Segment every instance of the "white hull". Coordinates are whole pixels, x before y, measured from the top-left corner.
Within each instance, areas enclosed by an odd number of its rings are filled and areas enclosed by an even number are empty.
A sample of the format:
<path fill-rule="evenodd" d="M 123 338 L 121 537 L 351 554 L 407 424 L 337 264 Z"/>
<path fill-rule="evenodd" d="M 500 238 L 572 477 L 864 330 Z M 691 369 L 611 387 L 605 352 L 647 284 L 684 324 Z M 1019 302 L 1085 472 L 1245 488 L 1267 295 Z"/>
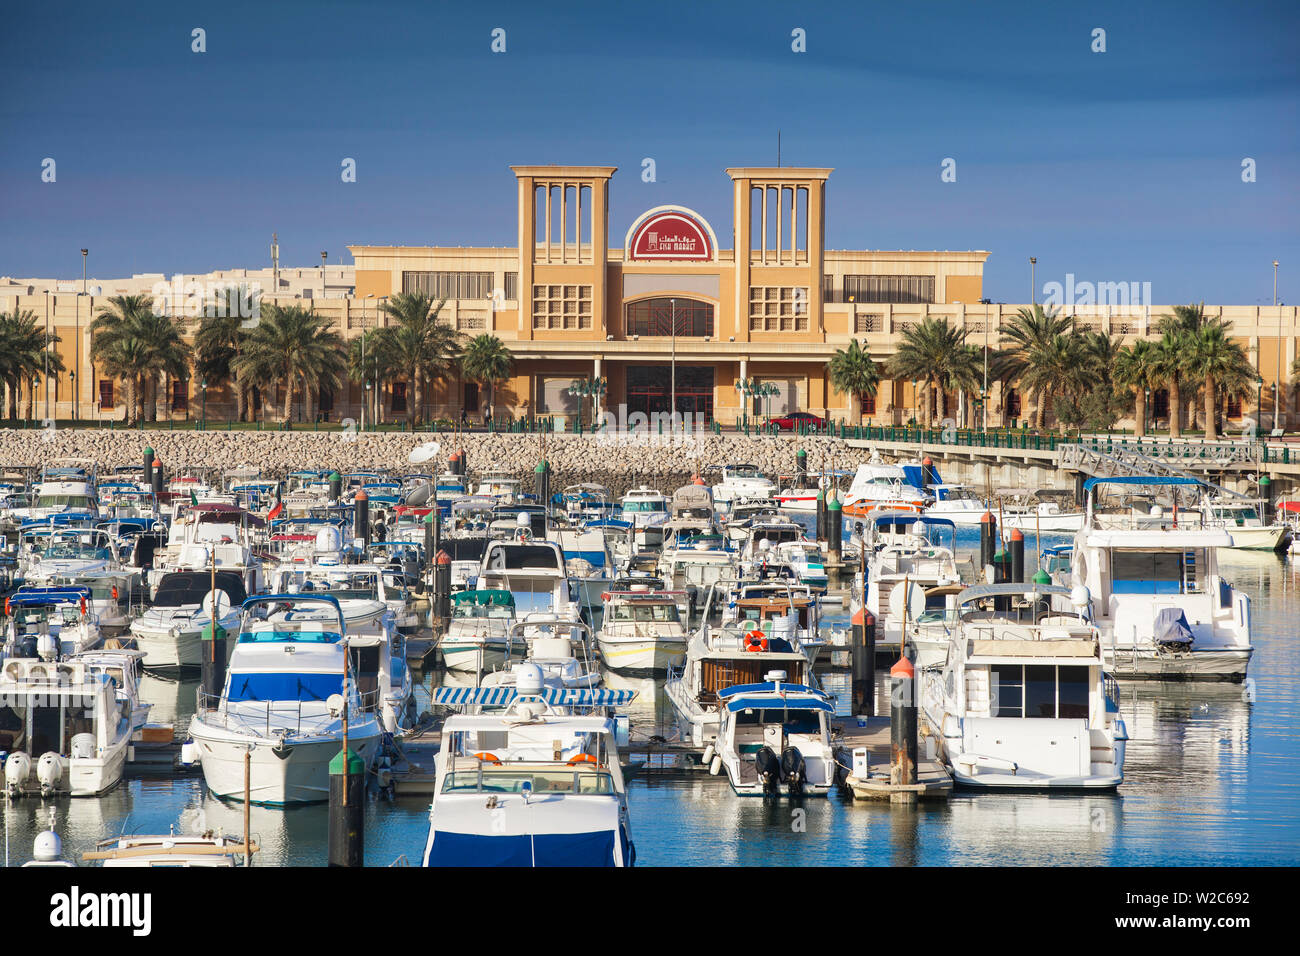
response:
<path fill-rule="evenodd" d="M 1227 528 L 1232 540 L 1231 548 L 1241 550 L 1252 550 L 1275 551 L 1282 550 L 1285 538 L 1290 530 L 1282 525 L 1272 527 L 1244 528 L 1235 528 L 1231 527 Z"/>
<path fill-rule="evenodd" d="M 1007 530 L 1017 529 L 1025 533 L 1033 533 L 1039 531 L 1046 533 L 1076 533 L 1082 530 L 1086 518 L 1083 512 L 1074 513 L 1037 515 L 1031 514 L 1008 513 L 1003 515 L 1003 527 Z"/>
<path fill-rule="evenodd" d="M 707 742 L 717 737 L 720 721 L 717 710 L 705 711 L 689 693 L 682 679 L 674 679 L 665 683 L 664 691 L 682 721 L 689 727 L 691 743 L 702 751 Z"/>
<path fill-rule="evenodd" d="M 276 755 L 277 740 L 237 734 L 218 729 L 208 733 L 197 719 L 191 723 L 191 737 L 199 746 L 201 764 L 206 784 L 212 793 L 221 798 L 242 801 L 244 796 L 244 755 L 252 743 L 252 757 L 250 767 L 250 802 L 263 805 L 278 805 L 327 801 L 329 797 L 329 762 L 341 752 L 341 737 L 330 735 L 303 742 L 290 742 L 284 757 Z M 355 727 L 349 734 L 349 746 L 368 766 L 377 750 L 379 734 L 377 725 L 371 724 L 363 737 Z"/>
<path fill-rule="evenodd" d="M 444 666 L 449 670 L 475 673 L 492 671 L 504 666 L 506 659 L 506 646 L 505 642 L 487 644 L 475 642 L 457 642 L 449 643 L 444 640 L 439 646 L 444 662 Z"/>
<path fill-rule="evenodd" d="M 603 662 L 610 668 L 627 671 L 665 671 L 669 666 L 680 662 L 685 655 L 687 643 L 685 639 L 669 640 L 640 639 L 633 641 L 611 641 L 598 637 L 598 643 Z"/>
<path fill-rule="evenodd" d="M 200 667 L 202 663 L 202 639 L 199 631 L 180 631 L 175 637 L 168 631 L 156 631 L 144 628 L 133 628 L 131 634 L 135 639 L 137 648 L 144 653 L 143 663 L 146 668 Z"/>
<path fill-rule="evenodd" d="M 1130 649 L 1121 647 L 1114 651 L 1103 642 L 1103 657 L 1107 672 L 1118 678 L 1138 679 L 1242 681 L 1245 677 L 1253 648 L 1236 648 L 1217 650 L 1194 650 L 1182 653 L 1167 653 L 1151 648 Z"/>

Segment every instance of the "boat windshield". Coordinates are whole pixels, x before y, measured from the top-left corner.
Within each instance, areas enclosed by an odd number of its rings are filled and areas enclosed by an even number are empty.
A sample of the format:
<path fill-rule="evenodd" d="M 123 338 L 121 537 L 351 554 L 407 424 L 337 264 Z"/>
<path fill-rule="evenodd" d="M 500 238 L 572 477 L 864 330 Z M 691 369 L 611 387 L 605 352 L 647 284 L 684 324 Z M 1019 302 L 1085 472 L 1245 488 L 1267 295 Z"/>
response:
<path fill-rule="evenodd" d="M 37 497 L 35 507 L 40 508 L 61 508 L 91 510 L 94 506 L 94 498 L 88 495 L 70 494 L 42 494 Z"/>
<path fill-rule="evenodd" d="M 456 602 L 452 609 L 452 615 L 454 619 L 500 619 L 507 620 L 514 617 L 515 610 L 512 605 L 503 605 L 493 604 L 485 605 L 469 602 Z"/>
<path fill-rule="evenodd" d="M 231 674 L 229 690 L 227 698 L 230 703 L 291 700 L 302 701 L 324 701 L 332 695 L 342 693 L 342 674 L 237 672 Z"/>
<path fill-rule="evenodd" d="M 820 710 L 799 708 L 779 709 L 748 710 L 737 712 L 736 721 L 738 726 L 772 725 L 781 724 L 786 734 L 819 734 L 821 725 Z"/>
<path fill-rule="evenodd" d="M 623 511 L 629 513 L 637 513 L 662 512 L 666 510 L 666 503 L 662 500 L 629 500 L 624 502 L 623 507 Z"/>
<path fill-rule="evenodd" d="M 614 606 L 612 620 L 624 622 L 680 622 L 677 605 L 668 603 L 621 603 Z"/>
<path fill-rule="evenodd" d="M 46 559 L 83 560 L 104 560 L 111 557 L 111 551 L 107 537 L 101 534 L 96 536 L 52 536 L 35 545 L 34 550 Z"/>
<path fill-rule="evenodd" d="M 612 777 L 608 772 L 579 770 L 564 766 L 558 766 L 551 769 L 538 769 L 534 770 L 485 768 L 447 774 L 442 787 L 442 793 L 521 793 L 525 782 L 530 783 L 533 793 L 565 793 L 585 795 L 603 795 L 615 793 Z"/>

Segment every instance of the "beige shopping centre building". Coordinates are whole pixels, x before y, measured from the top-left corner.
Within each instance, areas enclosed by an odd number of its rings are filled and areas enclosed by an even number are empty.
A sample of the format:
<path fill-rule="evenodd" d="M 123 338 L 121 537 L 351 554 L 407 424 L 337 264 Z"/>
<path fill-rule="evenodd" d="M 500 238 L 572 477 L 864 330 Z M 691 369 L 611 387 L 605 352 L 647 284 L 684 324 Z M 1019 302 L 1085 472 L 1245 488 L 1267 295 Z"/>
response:
<path fill-rule="evenodd" d="M 677 410 L 727 424 L 749 416 L 800 410 L 853 420 L 859 409 L 827 381 L 828 358 L 856 337 L 880 363 L 890 358 L 903 330 L 927 317 L 946 318 L 967 330 L 971 345 L 997 344 L 999 327 L 1024 306 L 983 301 L 984 251 L 852 251 L 825 249 L 828 168 L 748 167 L 726 169 L 732 196 L 731 248 L 723 248 L 713 225 L 695 211 L 675 204 L 655 207 L 625 223 L 609 222 L 609 189 L 615 166 L 513 166 L 518 228 L 512 247 L 349 246 L 354 265 L 218 271 L 179 282 L 256 284 L 268 302 L 309 302 L 350 338 L 387 321 L 380 305 L 395 293 L 423 290 L 446 300 L 441 317 L 466 335 L 495 334 L 516 358 L 515 376 L 496 391 L 497 416 L 575 415 L 580 402 L 569 392 L 576 379 L 603 379 L 605 408 L 650 413 L 667 411 L 674 394 Z M 123 391 L 90 365 L 87 324 L 109 295 L 148 292 L 167 278 L 158 273 L 121 280 L 0 280 L 0 310 L 29 309 L 56 330 L 67 371 L 51 380 L 48 413 L 43 384 L 19 408 L 32 418 L 122 418 Z M 1297 350 L 1297 307 L 1207 306 L 1207 311 L 1229 320 L 1261 376 L 1265 422 L 1272 416 L 1272 383 L 1286 380 Z M 1119 301 L 1077 310 L 1082 325 L 1128 338 L 1151 335 L 1168 305 L 1134 304 L 1127 295 Z M 487 394 L 454 373 L 427 394 L 425 415 L 458 419 L 463 409 L 476 420 L 486 411 Z M 885 381 L 864 412 L 874 424 L 900 424 L 913 416 L 917 390 L 909 381 Z M 161 413 L 179 418 L 200 415 L 199 384 L 193 380 L 166 383 Z M 363 388 L 351 382 L 338 394 L 323 394 L 321 406 L 328 418 L 359 417 Z M 407 381 L 379 382 L 383 418 L 404 419 L 412 396 Z M 1005 424 L 1022 415 L 1019 396 L 992 389 L 988 423 Z M 233 404 L 226 388 L 208 387 L 205 411 L 210 418 L 230 416 Z M 769 384 L 766 401 L 747 395 L 740 382 Z M 1253 402 L 1228 408 L 1229 416 L 1252 414 Z M 966 409 L 966 396 L 952 396 L 951 409 Z M 277 395 L 265 395 L 274 417 Z"/>

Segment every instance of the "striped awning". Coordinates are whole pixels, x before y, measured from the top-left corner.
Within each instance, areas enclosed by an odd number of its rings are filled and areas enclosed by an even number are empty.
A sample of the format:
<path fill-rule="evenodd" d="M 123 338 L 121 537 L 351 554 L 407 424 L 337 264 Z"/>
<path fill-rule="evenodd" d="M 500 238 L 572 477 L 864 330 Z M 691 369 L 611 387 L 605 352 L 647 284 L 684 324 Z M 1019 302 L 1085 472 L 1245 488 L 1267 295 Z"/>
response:
<path fill-rule="evenodd" d="M 551 706 L 578 707 L 605 706 L 614 707 L 625 706 L 635 699 L 638 692 L 631 690 L 557 688 L 549 687 L 543 689 L 539 697 Z M 432 702 L 444 706 L 461 706 L 506 707 L 517 699 L 518 693 L 514 687 L 443 687 L 435 690 L 432 695 Z"/>

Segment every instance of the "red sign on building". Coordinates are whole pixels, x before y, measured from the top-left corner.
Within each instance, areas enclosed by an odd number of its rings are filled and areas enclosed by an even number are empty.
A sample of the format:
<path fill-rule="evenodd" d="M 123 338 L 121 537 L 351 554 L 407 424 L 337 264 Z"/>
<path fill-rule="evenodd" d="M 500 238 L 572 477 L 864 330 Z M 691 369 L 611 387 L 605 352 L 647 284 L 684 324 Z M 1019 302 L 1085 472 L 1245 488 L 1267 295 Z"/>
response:
<path fill-rule="evenodd" d="M 711 230 L 705 221 L 688 210 L 677 207 L 649 211 L 632 227 L 626 246 L 628 260 L 680 260 L 705 261 L 713 259 L 715 250 Z"/>

